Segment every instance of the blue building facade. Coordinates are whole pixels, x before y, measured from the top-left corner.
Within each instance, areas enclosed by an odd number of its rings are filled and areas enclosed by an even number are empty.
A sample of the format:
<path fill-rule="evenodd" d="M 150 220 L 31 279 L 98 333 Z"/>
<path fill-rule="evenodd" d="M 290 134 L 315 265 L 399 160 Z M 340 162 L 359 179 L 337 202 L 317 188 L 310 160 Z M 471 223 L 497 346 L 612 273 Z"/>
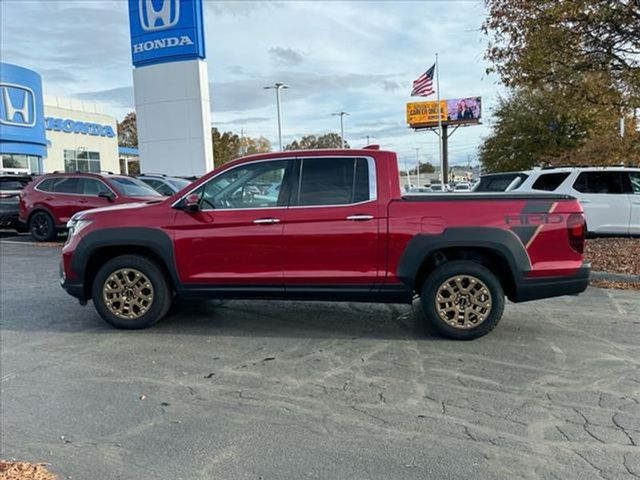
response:
<path fill-rule="evenodd" d="M 41 76 L 36 72 L 16 65 L 5 63 L 0 63 L 0 154 L 2 158 L 2 168 L 19 170 L 42 171 L 43 167 L 43 159 L 47 153 L 47 141 L 45 133 L 44 105 Z"/>

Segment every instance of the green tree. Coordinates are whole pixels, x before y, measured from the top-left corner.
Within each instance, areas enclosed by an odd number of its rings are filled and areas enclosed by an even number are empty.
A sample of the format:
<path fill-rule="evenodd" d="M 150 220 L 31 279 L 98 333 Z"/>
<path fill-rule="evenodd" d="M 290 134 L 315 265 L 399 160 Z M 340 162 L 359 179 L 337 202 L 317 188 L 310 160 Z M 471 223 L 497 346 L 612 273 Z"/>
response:
<path fill-rule="evenodd" d="M 616 107 L 637 108 L 640 104 L 640 2 L 633 0 L 599 1 L 592 0 L 486 0 L 489 14 L 482 28 L 491 38 L 486 57 L 494 64 L 490 70 L 496 71 L 507 86 L 513 87 L 526 86 L 536 88 L 549 85 L 579 103 L 586 102 L 608 106 L 613 103 Z"/>
<path fill-rule="evenodd" d="M 320 136 L 312 135 L 303 136 L 300 140 L 296 140 L 285 146 L 285 150 L 307 150 L 331 148 L 341 148 L 341 136 L 335 133 L 328 133 Z M 345 148 L 350 148 L 347 142 L 345 142 Z"/>
<path fill-rule="evenodd" d="M 254 138 L 246 136 L 242 138 L 238 135 L 232 132 L 221 132 L 215 127 L 211 129 L 214 155 L 214 163 L 218 166 L 245 155 L 260 153 L 265 153 L 271 151 L 271 145 L 268 139 L 264 137 Z"/>
<path fill-rule="evenodd" d="M 423 163 L 421 161 L 420 166 L 420 173 L 435 173 L 435 169 L 434 165 L 429 162 Z"/>
<path fill-rule="evenodd" d="M 247 137 L 243 137 L 241 144 L 243 153 L 248 155 L 262 153 L 267 153 L 272 150 L 270 142 L 267 138 L 262 136 L 257 138 Z"/>
<path fill-rule="evenodd" d="M 228 162 L 240 156 L 241 146 L 240 137 L 232 132 L 224 132 L 222 133 L 215 127 L 211 129 L 212 135 L 214 162 L 218 166 Z"/>
<path fill-rule="evenodd" d="M 522 170 L 537 166 L 604 164 L 631 164 L 640 159 L 640 143 L 633 131 L 635 124 L 632 116 L 627 116 L 628 135 L 620 137 L 618 131 L 619 114 L 617 110 L 591 104 L 581 109 L 574 109 L 568 99 L 551 89 L 535 90 L 528 88 L 519 88 L 506 98 L 501 98 L 497 107 L 493 112 L 494 120 L 493 130 L 480 147 L 480 159 L 484 170 L 489 172 Z"/>
<path fill-rule="evenodd" d="M 511 88 L 511 94 L 501 100 L 494 112 L 495 122 L 493 131 L 485 140 L 480 150 L 480 158 L 487 171 L 524 169 L 536 165 L 579 164 L 612 164 L 640 162 L 640 137 L 635 132 L 635 122 L 632 111 L 640 102 L 640 2 L 633 0 L 603 1 L 585 0 L 486 0 L 489 14 L 482 27 L 491 38 L 486 56 L 492 63 L 491 71 L 498 73 L 504 84 Z M 618 134 L 620 116 L 626 118 L 626 134 L 623 138 Z"/>
<path fill-rule="evenodd" d="M 136 112 L 129 112 L 122 121 L 117 123 L 118 145 L 124 147 L 138 148 L 138 140 L 136 116 Z"/>

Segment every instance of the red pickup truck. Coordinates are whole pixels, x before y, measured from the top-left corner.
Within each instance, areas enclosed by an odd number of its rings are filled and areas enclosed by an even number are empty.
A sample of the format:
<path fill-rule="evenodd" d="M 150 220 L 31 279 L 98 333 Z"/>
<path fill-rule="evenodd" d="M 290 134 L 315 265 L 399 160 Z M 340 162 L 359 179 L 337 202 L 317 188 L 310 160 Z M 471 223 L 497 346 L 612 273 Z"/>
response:
<path fill-rule="evenodd" d="M 585 224 L 581 205 L 571 196 L 543 194 L 446 194 L 402 195 L 395 153 L 371 148 L 359 150 L 291 151 L 250 156 L 224 165 L 168 199 L 108 207 L 77 213 L 69 222 L 69 238 L 62 252 L 61 285 L 84 304 L 90 298 L 105 321 L 119 328 L 145 328 L 164 317 L 174 297 L 242 298 L 410 303 L 417 293 L 427 318 L 442 335 L 458 339 L 472 339 L 492 331 L 503 314 L 506 297 L 515 302 L 579 293 L 587 287 L 590 267 L 583 262 Z"/>

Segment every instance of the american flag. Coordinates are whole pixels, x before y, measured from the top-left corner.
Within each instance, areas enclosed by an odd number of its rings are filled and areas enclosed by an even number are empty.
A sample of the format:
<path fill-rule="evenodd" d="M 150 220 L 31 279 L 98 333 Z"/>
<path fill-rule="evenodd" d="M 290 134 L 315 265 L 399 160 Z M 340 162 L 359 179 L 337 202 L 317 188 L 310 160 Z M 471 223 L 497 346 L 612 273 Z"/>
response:
<path fill-rule="evenodd" d="M 426 97 L 436 92 L 433 87 L 433 80 L 435 68 L 435 64 L 413 82 L 413 89 L 410 96 L 422 96 Z"/>

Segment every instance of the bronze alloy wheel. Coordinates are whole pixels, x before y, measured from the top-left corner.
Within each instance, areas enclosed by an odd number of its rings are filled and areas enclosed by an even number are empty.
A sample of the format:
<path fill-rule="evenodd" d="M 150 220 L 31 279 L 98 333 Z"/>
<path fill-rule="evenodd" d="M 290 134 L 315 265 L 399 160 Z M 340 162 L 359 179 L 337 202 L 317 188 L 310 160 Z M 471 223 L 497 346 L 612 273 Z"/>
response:
<path fill-rule="evenodd" d="M 154 299 L 154 291 L 153 286 L 145 274 L 133 268 L 122 268 L 111 273 L 104 283 L 102 289 L 103 299 L 106 306 L 110 312 L 121 319 L 134 320 L 143 316 L 149 309 L 153 303 Z"/>
<path fill-rule="evenodd" d="M 438 289 L 435 301 L 436 310 L 442 321 L 454 328 L 464 330 L 476 327 L 483 323 L 491 313 L 492 305 L 492 296 L 486 284 L 476 277 L 464 274 L 451 277 L 442 283 Z"/>

